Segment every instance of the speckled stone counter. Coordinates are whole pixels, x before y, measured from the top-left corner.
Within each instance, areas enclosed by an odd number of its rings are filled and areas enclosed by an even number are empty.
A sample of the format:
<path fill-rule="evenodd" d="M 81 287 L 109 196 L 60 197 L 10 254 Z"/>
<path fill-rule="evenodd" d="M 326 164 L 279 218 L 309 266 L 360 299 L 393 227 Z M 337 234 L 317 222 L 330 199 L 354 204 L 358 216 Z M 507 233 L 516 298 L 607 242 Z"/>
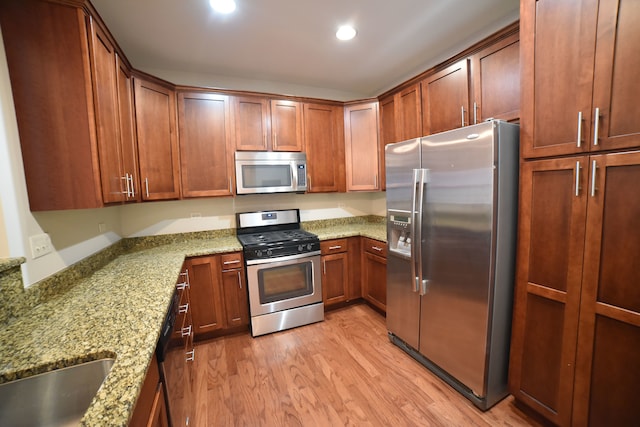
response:
<path fill-rule="evenodd" d="M 82 426 L 126 426 L 131 415 L 141 388 L 185 257 L 238 251 L 242 249 L 232 229 L 207 232 L 125 239 L 97 254 L 25 290 L 21 288 L 20 265 L 25 259 L 0 262 L 2 278 L 9 277 L 8 281 L 0 280 L 0 286 L 8 285 L 17 295 L 7 303 L 12 307 L 0 307 L 10 318 L 0 320 L 0 383 L 104 357 L 115 358 L 115 364 L 82 420 Z M 360 235 L 386 241 L 385 222 L 379 217 L 359 217 L 354 219 L 303 222 L 304 228 L 319 235 L 322 240 Z"/>
<path fill-rule="evenodd" d="M 82 424 L 89 426 L 126 426 L 133 410 L 158 339 L 161 327 L 185 257 L 237 251 L 242 249 L 234 235 L 216 238 L 188 240 L 160 245 L 156 241 L 149 249 L 139 241 L 93 273 L 76 281 L 72 286 L 65 286 L 61 293 L 51 296 L 10 321 L 0 329 L 0 383 L 104 357 L 115 357 L 115 363 L 106 380 L 84 416 Z"/>
<path fill-rule="evenodd" d="M 363 236 L 385 242 L 387 241 L 386 230 L 386 220 L 384 217 L 372 216 L 366 217 L 344 218 L 307 222 L 302 224 L 304 229 L 317 235 L 321 240 L 325 240 L 358 236 Z"/>

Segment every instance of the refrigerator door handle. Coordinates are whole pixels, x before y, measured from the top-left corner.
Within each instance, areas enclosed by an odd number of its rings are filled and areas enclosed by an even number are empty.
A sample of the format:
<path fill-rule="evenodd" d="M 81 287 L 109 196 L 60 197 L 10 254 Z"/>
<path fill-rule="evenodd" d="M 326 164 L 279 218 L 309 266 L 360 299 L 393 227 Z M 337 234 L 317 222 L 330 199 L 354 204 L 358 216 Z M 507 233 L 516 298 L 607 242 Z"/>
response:
<path fill-rule="evenodd" d="M 416 227 L 417 214 L 417 208 L 416 203 L 418 199 L 418 192 L 421 192 L 420 176 L 421 178 L 420 169 L 413 169 L 413 185 L 411 211 L 411 224 L 410 235 L 413 240 L 411 243 L 411 274 L 413 285 L 413 292 L 419 292 L 419 279 L 417 265 L 419 261 L 419 243 L 420 241 L 416 233 L 419 232 L 419 227 Z"/>
<path fill-rule="evenodd" d="M 425 274 L 424 267 L 422 264 L 422 236 L 423 228 L 422 219 L 424 216 L 422 209 L 424 205 L 426 195 L 427 185 L 429 181 L 429 169 L 420 169 L 420 194 L 418 204 L 418 228 L 419 240 L 417 240 L 419 250 L 418 267 L 418 279 L 416 282 L 416 287 L 421 296 L 427 293 L 427 280 L 424 279 Z"/>
<path fill-rule="evenodd" d="M 419 193 L 417 211 L 417 224 L 416 222 L 417 235 L 414 242 L 412 242 L 412 247 L 415 245 L 417 249 L 416 254 L 417 274 L 415 284 L 415 290 L 420 293 L 421 296 L 426 293 L 426 286 L 424 278 L 422 259 L 422 244 L 423 238 L 422 234 L 423 230 L 423 209 L 425 198 L 426 187 L 428 182 L 428 169 L 420 169 L 419 184 Z"/>

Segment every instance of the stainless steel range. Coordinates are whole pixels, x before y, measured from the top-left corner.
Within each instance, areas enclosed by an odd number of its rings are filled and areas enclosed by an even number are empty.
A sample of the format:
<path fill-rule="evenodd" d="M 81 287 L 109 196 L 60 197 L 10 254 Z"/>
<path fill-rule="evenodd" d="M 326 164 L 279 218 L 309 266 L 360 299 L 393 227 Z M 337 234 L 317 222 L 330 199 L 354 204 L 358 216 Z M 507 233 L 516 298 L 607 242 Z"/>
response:
<path fill-rule="evenodd" d="M 301 229 L 299 209 L 240 213 L 236 214 L 237 224 L 237 236 L 243 247 L 248 285 L 252 336 L 257 336 L 308 324 L 324 320 L 320 266 L 320 243 L 317 236 Z"/>

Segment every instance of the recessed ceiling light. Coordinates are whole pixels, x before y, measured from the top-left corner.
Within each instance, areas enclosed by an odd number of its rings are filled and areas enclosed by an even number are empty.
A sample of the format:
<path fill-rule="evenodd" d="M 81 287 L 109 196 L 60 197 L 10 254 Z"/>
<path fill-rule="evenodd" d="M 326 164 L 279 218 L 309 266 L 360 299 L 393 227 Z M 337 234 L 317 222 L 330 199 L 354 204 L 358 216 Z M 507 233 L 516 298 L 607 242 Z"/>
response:
<path fill-rule="evenodd" d="M 229 14 L 233 12 L 236 8 L 236 4 L 234 0 L 209 0 L 210 5 L 216 12 L 224 14 Z"/>
<path fill-rule="evenodd" d="M 356 34 L 356 30 L 351 26 L 347 25 L 346 25 L 339 27 L 339 28 L 336 33 L 336 37 L 341 40 L 350 40 L 354 38 Z"/>

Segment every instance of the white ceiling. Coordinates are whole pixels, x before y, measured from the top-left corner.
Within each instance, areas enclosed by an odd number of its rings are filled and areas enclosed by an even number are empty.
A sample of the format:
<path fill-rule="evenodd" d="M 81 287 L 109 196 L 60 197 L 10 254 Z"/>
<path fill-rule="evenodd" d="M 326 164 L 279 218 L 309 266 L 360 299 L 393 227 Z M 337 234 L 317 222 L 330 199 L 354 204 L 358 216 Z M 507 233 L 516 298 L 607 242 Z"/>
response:
<path fill-rule="evenodd" d="M 177 84 L 195 84 L 229 89 L 274 91 L 299 96 L 316 96 L 339 100 L 346 100 L 376 96 L 455 54 L 519 18 L 519 0 L 236 0 L 237 11 L 229 16 L 219 16 L 211 10 L 207 0 L 91 0 L 134 67 L 165 78 Z M 336 27 L 346 23 L 354 25 L 358 31 L 357 37 L 348 43 L 335 39 Z"/>

